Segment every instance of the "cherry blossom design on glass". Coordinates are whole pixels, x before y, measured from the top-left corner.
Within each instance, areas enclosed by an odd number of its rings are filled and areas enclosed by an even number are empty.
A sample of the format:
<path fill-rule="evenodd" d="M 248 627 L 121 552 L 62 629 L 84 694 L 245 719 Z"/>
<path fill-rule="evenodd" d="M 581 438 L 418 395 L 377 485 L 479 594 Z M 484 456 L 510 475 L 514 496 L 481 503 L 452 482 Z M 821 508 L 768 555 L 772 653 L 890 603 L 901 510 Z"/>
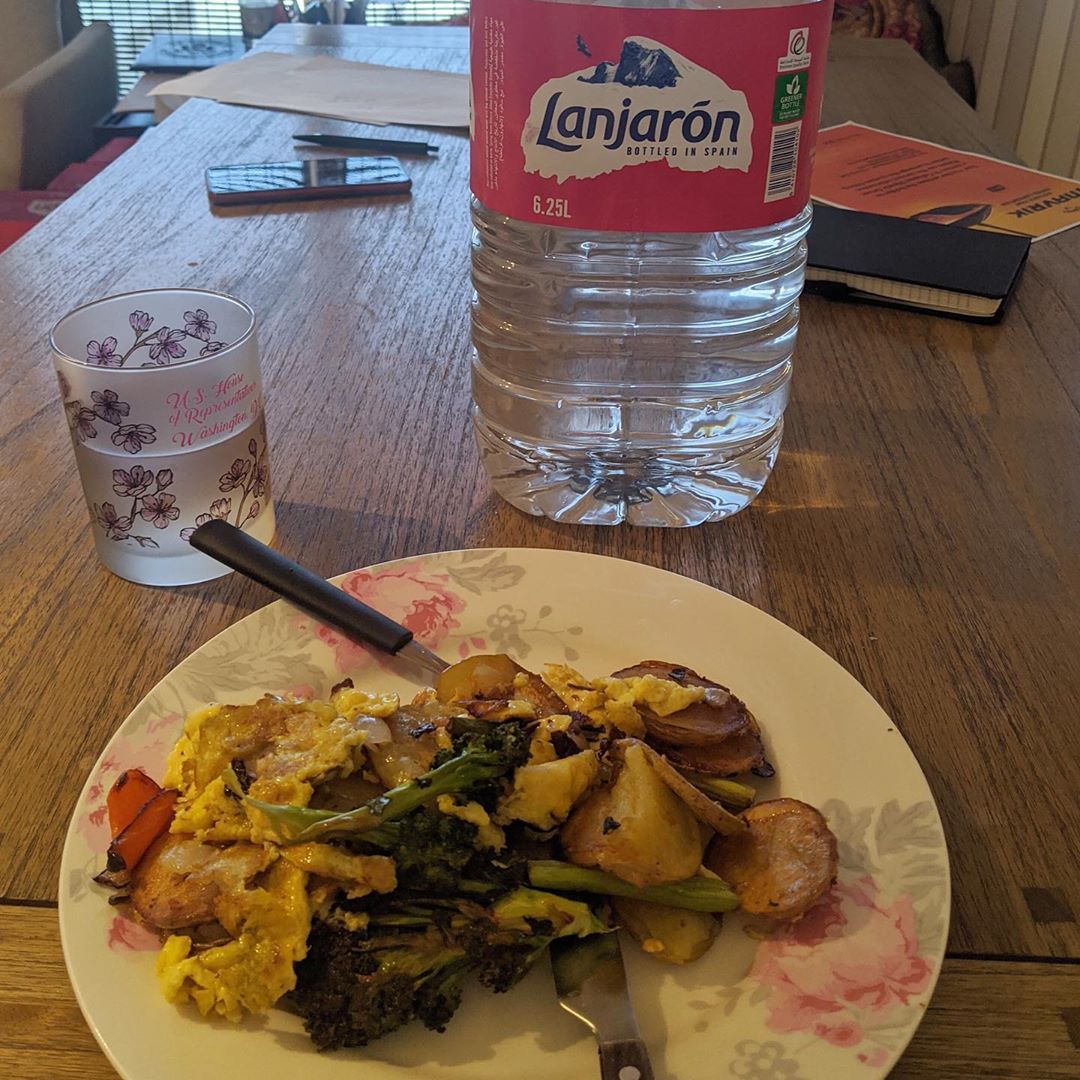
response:
<path fill-rule="evenodd" d="M 262 439 L 251 438 L 248 443 L 248 457 L 235 459 L 227 471 L 219 477 L 218 488 L 226 496 L 212 501 L 207 512 L 197 515 L 194 526 L 184 528 L 179 536 L 185 541 L 189 541 L 196 528 L 212 520 L 232 520 L 233 524 L 241 528 L 257 518 L 269 496 L 270 485 L 266 442 L 264 434 Z"/>
<path fill-rule="evenodd" d="M 93 390 L 89 406 L 79 399 L 65 401 L 64 406 L 69 427 L 75 439 L 80 443 L 91 441 L 99 437 L 99 425 L 103 423 L 116 429 L 109 434 L 113 445 L 132 455 L 139 453 L 144 447 L 157 441 L 156 427 L 146 424 L 124 423 L 130 412 L 130 404 L 119 399 L 119 395 L 111 389 Z M 65 386 L 66 380 L 62 380 L 61 385 L 66 395 L 70 388 Z"/>
<path fill-rule="evenodd" d="M 129 314 L 128 321 L 134 336 L 133 343 L 121 353 L 118 337 L 112 336 L 87 342 L 86 363 L 92 366 L 122 368 L 140 350 L 147 349 L 146 360 L 137 366 L 144 367 L 167 366 L 173 361 L 189 358 L 189 349 L 197 347 L 190 342 L 198 343 L 200 357 L 211 355 L 225 348 L 228 343 L 214 339 L 218 325 L 204 308 L 184 312 L 184 327 L 180 329 L 162 325 L 154 328 L 155 318 L 147 312 L 138 309 Z"/>
<path fill-rule="evenodd" d="M 94 503 L 92 509 L 94 520 L 110 539 L 119 542 L 133 541 L 143 548 L 159 548 L 159 544 L 152 536 L 135 534 L 131 531 L 144 521 L 159 530 L 164 530 L 181 515 L 175 496 L 165 490 L 174 484 L 173 470 L 163 469 L 156 472 L 135 464 L 130 470 L 120 469 L 112 470 L 113 490 L 119 498 L 132 498 L 130 509 L 125 513 L 112 502 Z"/>

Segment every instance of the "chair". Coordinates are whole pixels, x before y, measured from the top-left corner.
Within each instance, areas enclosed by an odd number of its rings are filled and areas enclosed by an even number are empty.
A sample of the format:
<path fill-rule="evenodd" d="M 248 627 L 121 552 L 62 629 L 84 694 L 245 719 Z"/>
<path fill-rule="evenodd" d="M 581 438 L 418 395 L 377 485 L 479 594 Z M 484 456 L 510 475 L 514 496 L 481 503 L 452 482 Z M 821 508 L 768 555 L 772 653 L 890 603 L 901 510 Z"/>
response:
<path fill-rule="evenodd" d="M 108 24 L 96 22 L 84 27 L 75 0 L 0 0 L 0 189 L 42 188 L 71 162 L 87 157 L 95 150 L 94 124 L 112 109 L 118 97 L 117 73 L 112 32 Z"/>

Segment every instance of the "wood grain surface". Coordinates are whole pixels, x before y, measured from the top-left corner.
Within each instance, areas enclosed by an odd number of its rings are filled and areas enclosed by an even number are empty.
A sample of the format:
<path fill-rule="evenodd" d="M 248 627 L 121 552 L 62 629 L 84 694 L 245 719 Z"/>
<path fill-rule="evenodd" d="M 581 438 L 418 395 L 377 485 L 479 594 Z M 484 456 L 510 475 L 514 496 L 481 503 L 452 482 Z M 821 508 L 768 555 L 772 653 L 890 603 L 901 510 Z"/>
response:
<path fill-rule="evenodd" d="M 891 1080 L 1021 1080 L 1073 1080 L 1080 1072 L 1080 967 L 1069 964 L 948 960 L 925 1018 L 901 1061 L 891 1073 Z M 102 1053 L 84 1022 L 69 984 L 59 944 L 55 910 L 0 906 L 0 1000 L 0 1074 L 25 1080 L 115 1080 L 116 1074 Z"/>
<path fill-rule="evenodd" d="M 409 160 L 413 197 L 209 211 L 201 174 L 208 165 L 290 159 L 294 131 L 362 128 L 199 101 L 188 103 L 0 257 L 0 501 L 1 722 L 0 897 L 9 902 L 55 900 L 61 842 L 80 786 L 118 723 L 161 676 L 214 633 L 270 599 L 262 589 L 239 577 L 163 592 L 112 577 L 97 563 L 44 337 L 52 323 L 72 306 L 113 292 L 167 285 L 219 288 L 248 300 L 259 313 L 280 549 L 323 574 L 426 551 L 485 545 L 570 548 L 623 557 L 687 574 L 762 607 L 817 643 L 866 685 L 902 729 L 929 778 L 948 832 L 955 893 L 949 954 L 970 960 L 954 968 L 1011 1006 L 1021 984 L 1040 1002 L 1076 981 L 1068 966 L 975 964 L 974 959 L 1080 960 L 1076 708 L 1080 690 L 1080 229 L 1035 245 L 1013 308 L 1000 326 L 987 327 L 880 308 L 806 299 L 784 445 L 774 477 L 757 503 L 730 521 L 687 531 L 573 528 L 527 517 L 499 501 L 484 482 L 468 423 L 468 281 L 467 146 L 463 136 L 440 131 L 438 160 Z M 851 119 L 967 149 L 1006 153 L 952 90 L 903 43 L 841 41 L 832 49 L 824 123 Z M 388 64 L 465 69 L 464 31 L 441 30 L 417 48 L 416 30 L 288 27 L 274 31 L 267 47 L 316 51 Z M 1019 1076 L 992 1068 L 999 1044 L 964 1033 L 961 1019 L 924 1028 L 898 1076 Z M 51 1041 L 36 1076 L 95 1075 L 66 1042 Z M 24 994 L 3 1012 L 62 1010 L 58 994 L 29 1000 Z M 4 918 L 39 926 L 42 947 L 52 931 L 31 908 L 0 909 Z M 1044 1070 L 1023 1075 L 1074 1076 L 1075 1059 L 1055 1052 Z M 962 998 L 947 972 L 936 999 Z M 1064 1044 L 1029 1037 L 1031 1054 Z"/>

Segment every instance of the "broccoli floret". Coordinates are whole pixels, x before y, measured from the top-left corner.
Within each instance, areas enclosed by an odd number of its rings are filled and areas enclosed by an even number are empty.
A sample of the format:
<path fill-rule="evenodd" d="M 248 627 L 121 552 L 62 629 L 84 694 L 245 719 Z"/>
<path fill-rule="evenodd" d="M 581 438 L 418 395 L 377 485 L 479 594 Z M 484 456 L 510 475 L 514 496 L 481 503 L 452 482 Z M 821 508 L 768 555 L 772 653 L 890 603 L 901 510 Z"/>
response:
<path fill-rule="evenodd" d="M 504 761 L 507 767 L 501 775 L 481 779 L 459 792 L 492 812 L 503 791 L 503 777 L 525 764 L 529 757 L 532 735 L 536 723 L 513 720 L 494 722 L 464 717 L 455 717 L 450 720 L 447 730 L 451 737 L 452 748 L 437 752 L 432 765 L 436 768 L 462 755 L 494 756 Z"/>
<path fill-rule="evenodd" d="M 319 1049 L 364 1045 L 417 1019 L 430 1029 L 442 1031 L 460 1003 L 464 978 L 471 972 L 484 987 L 502 993 L 519 981 L 556 936 L 572 933 L 582 935 L 608 930 L 585 904 L 530 889 L 518 889 L 489 906 L 461 897 L 443 898 L 393 895 L 341 902 L 343 911 L 365 913 L 368 918 L 360 929 L 351 930 L 334 916 L 313 926 L 307 956 L 297 967 L 297 986 L 290 997 Z"/>
<path fill-rule="evenodd" d="M 436 767 L 455 757 L 465 753 L 495 754 L 504 757 L 512 769 L 523 764 L 528 760 L 535 722 L 516 719 L 497 721 L 482 720 L 467 716 L 458 716 L 450 719 L 447 726 L 452 746 L 437 753 L 433 763 Z"/>
<path fill-rule="evenodd" d="M 399 889 L 413 892 L 441 894 L 465 893 L 470 895 L 507 891 L 524 883 L 527 873 L 527 860 L 511 850 L 499 851 L 478 845 L 479 829 L 475 824 L 430 808 L 420 808 L 397 822 L 388 823 L 356 839 L 364 844 L 373 846 L 394 857 Z"/>
<path fill-rule="evenodd" d="M 501 942 L 489 939 L 478 952 L 475 965 L 476 976 L 481 985 L 495 993 L 506 992 L 521 980 L 552 941 L 550 934 L 539 933 Z"/>
<path fill-rule="evenodd" d="M 477 827 L 463 820 L 421 807 L 399 821 L 379 828 L 376 846 L 394 857 L 399 888 L 438 893 L 450 893 L 455 891 L 473 857 L 478 854 L 476 846 Z"/>
<path fill-rule="evenodd" d="M 431 770 L 419 777 L 377 796 L 358 808 L 342 813 L 273 804 L 244 797 L 245 803 L 261 813 L 282 842 L 291 843 L 358 835 L 370 832 L 389 822 L 397 821 L 443 794 L 457 794 L 492 809 L 501 792 L 504 779 L 528 759 L 531 724 L 516 720 L 496 722 L 476 721 L 469 718 L 454 718 L 449 722 L 453 748 L 437 754 Z"/>
<path fill-rule="evenodd" d="M 363 1046 L 417 1019 L 433 1030 L 442 1031 L 460 1004 L 463 980 L 470 966 L 463 948 L 450 946 L 440 935 L 410 929 L 396 930 L 375 926 L 366 931 L 351 932 L 341 926 L 316 921 L 309 936 L 307 957 L 296 966 L 297 984 L 291 998 L 318 1050 Z"/>
<path fill-rule="evenodd" d="M 536 889 L 521 887 L 499 898 L 490 908 L 490 917 L 497 931 L 489 935 L 485 948 L 479 949 L 478 980 L 494 992 L 502 992 L 516 984 L 543 953 L 554 938 L 566 936 L 586 937 L 611 930 L 608 924 L 598 917 L 587 904 Z"/>

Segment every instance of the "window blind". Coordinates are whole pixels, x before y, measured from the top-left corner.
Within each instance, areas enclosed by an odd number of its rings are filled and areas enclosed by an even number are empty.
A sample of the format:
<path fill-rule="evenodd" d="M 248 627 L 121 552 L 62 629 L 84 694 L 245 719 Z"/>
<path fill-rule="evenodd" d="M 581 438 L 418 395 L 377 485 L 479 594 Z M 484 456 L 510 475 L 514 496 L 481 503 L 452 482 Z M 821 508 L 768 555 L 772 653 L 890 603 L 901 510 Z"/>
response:
<path fill-rule="evenodd" d="M 371 0 L 368 5 L 366 21 L 370 24 L 391 24 L 431 22 L 441 22 L 454 17 L 467 14 L 469 10 L 469 0 L 399 0 L 395 3 L 390 0 Z"/>
<path fill-rule="evenodd" d="M 210 38 L 222 36 L 238 37 L 242 33 L 238 0 L 79 0 L 79 7 L 84 21 L 105 21 L 110 23 L 114 33 L 121 90 L 126 91 L 136 82 L 139 73 L 131 71 L 130 65 L 154 34 L 170 34 Z M 366 23 L 371 24 L 401 24 L 436 23 L 469 13 L 469 0 L 369 0 L 366 11 Z"/>

